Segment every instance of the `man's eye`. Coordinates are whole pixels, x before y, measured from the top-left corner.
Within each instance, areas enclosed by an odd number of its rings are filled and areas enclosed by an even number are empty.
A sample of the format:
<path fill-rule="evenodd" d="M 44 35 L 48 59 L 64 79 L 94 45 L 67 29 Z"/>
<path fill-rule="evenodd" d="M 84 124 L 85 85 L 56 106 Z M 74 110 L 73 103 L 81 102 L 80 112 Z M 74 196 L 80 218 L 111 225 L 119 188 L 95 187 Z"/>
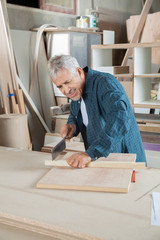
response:
<path fill-rule="evenodd" d="M 64 83 L 67 84 L 68 84 L 72 81 L 70 80 L 69 80 Z"/>
<path fill-rule="evenodd" d="M 63 87 L 61 86 L 57 86 L 58 89 L 61 89 Z"/>

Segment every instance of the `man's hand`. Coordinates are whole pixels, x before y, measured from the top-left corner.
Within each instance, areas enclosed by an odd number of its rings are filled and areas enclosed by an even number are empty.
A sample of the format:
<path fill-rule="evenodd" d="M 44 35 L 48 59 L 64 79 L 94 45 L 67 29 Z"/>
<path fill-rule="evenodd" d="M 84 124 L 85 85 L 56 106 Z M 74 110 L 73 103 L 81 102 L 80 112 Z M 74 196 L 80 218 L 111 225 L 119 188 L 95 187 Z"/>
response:
<path fill-rule="evenodd" d="M 65 138 L 70 140 L 73 136 L 73 135 L 76 130 L 76 126 L 73 124 L 65 124 L 61 129 L 61 135 L 63 138 L 66 137 L 68 138 Z"/>
<path fill-rule="evenodd" d="M 90 161 L 91 163 L 91 159 L 90 156 L 86 153 L 76 153 L 72 155 L 72 156 L 67 159 L 67 163 L 72 167 L 79 168 L 84 168 Z"/>

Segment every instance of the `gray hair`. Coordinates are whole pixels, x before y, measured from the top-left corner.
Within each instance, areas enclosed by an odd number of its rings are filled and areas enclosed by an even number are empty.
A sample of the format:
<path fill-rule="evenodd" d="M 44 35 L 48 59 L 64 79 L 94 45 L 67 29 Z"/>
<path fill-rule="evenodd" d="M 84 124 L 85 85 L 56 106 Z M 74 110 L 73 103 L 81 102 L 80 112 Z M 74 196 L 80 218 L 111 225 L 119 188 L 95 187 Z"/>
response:
<path fill-rule="evenodd" d="M 52 79 L 55 79 L 58 72 L 62 71 L 64 68 L 66 69 L 71 73 L 75 75 L 77 74 L 77 68 L 80 67 L 76 59 L 76 58 L 73 57 L 69 55 L 59 55 L 52 57 L 48 62 L 48 68 L 49 74 Z"/>

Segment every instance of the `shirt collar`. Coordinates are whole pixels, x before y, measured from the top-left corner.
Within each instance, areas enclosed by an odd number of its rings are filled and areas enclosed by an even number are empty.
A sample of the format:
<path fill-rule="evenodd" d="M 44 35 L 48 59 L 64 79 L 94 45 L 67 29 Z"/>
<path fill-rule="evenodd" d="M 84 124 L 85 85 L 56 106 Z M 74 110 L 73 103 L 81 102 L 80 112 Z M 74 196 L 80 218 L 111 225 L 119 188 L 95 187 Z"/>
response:
<path fill-rule="evenodd" d="M 92 69 L 88 67 L 86 67 L 82 70 L 86 73 L 87 73 L 87 75 L 85 81 L 85 85 L 83 93 L 82 98 L 83 96 L 84 95 L 88 93 L 93 91 L 92 90 L 93 81 L 91 81 L 93 74 Z"/>

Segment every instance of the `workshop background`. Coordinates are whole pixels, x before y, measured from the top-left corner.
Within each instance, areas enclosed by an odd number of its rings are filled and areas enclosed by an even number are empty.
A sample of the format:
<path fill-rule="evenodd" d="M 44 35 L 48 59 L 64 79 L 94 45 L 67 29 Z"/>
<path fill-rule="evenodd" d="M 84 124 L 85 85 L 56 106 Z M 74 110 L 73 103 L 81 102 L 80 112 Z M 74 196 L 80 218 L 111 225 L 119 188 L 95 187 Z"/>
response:
<path fill-rule="evenodd" d="M 89 1 L 83 0 L 61 1 L 61 7 L 55 8 L 56 1 L 50 1 L 53 3 L 47 6 L 47 1 L 16 1 L 8 0 L 6 5 L 7 9 L 9 29 L 10 29 L 11 43 L 13 48 L 18 76 L 26 92 L 24 98 L 29 128 L 30 141 L 29 148 L 40 151 L 44 145 L 46 132 L 53 132 L 58 133 L 62 124 L 66 122 L 68 112 L 64 115 L 60 114 L 58 121 L 52 108 L 53 106 L 68 104 L 69 100 L 64 98 L 57 90 L 50 81 L 47 70 L 47 60 L 53 55 L 62 53 L 74 55 L 78 60 L 81 66 L 84 64 L 94 67 L 93 61 L 97 56 L 96 54 L 94 58 L 94 48 L 91 53 L 91 46 L 97 44 L 104 44 L 104 35 L 110 33 L 112 37 L 111 43 L 115 44 L 128 43 L 131 39 L 138 23 L 138 17 L 142 12 L 145 2 L 140 0 L 133 1 L 129 0 L 116 0 L 110 1 L 105 0 Z M 145 26 L 142 31 L 144 32 L 138 40 L 140 42 L 159 42 L 160 38 L 160 29 L 158 23 L 160 7 L 159 0 L 154 0 L 148 10 L 148 16 Z M 96 18 L 96 25 L 95 30 L 88 28 L 76 28 L 76 22 L 79 16 L 85 16 L 88 13 Z M 136 114 L 146 114 L 155 120 L 157 125 L 159 120 L 159 110 L 153 106 L 148 105 L 148 108 L 134 108 Z M 131 102 L 133 98 L 133 82 L 131 77 L 118 78 L 121 82 L 125 89 Z M 125 55 L 125 50 L 120 49 L 116 53 L 113 49 L 112 66 L 120 66 Z M 145 137 L 156 139 L 155 143 L 160 140 L 159 136 L 156 132 L 159 128 L 156 126 L 153 137 L 151 130 L 141 132 L 145 142 L 147 141 Z M 153 59 L 152 64 L 157 74 L 159 70 L 159 55 Z M 126 62 L 132 72 L 133 57 L 129 56 Z M 51 30 L 44 30 L 38 31 L 43 24 Z M 36 108 L 27 100 L 26 94 L 28 94 Z M 152 90 L 152 95 L 157 95 L 158 87 Z M 101 49 L 98 54 L 98 60 L 102 62 Z M 137 116 L 138 122 L 143 122 L 143 118 Z M 154 85 L 158 84 L 159 77 Z M 97 63 L 95 64 L 96 69 Z"/>

